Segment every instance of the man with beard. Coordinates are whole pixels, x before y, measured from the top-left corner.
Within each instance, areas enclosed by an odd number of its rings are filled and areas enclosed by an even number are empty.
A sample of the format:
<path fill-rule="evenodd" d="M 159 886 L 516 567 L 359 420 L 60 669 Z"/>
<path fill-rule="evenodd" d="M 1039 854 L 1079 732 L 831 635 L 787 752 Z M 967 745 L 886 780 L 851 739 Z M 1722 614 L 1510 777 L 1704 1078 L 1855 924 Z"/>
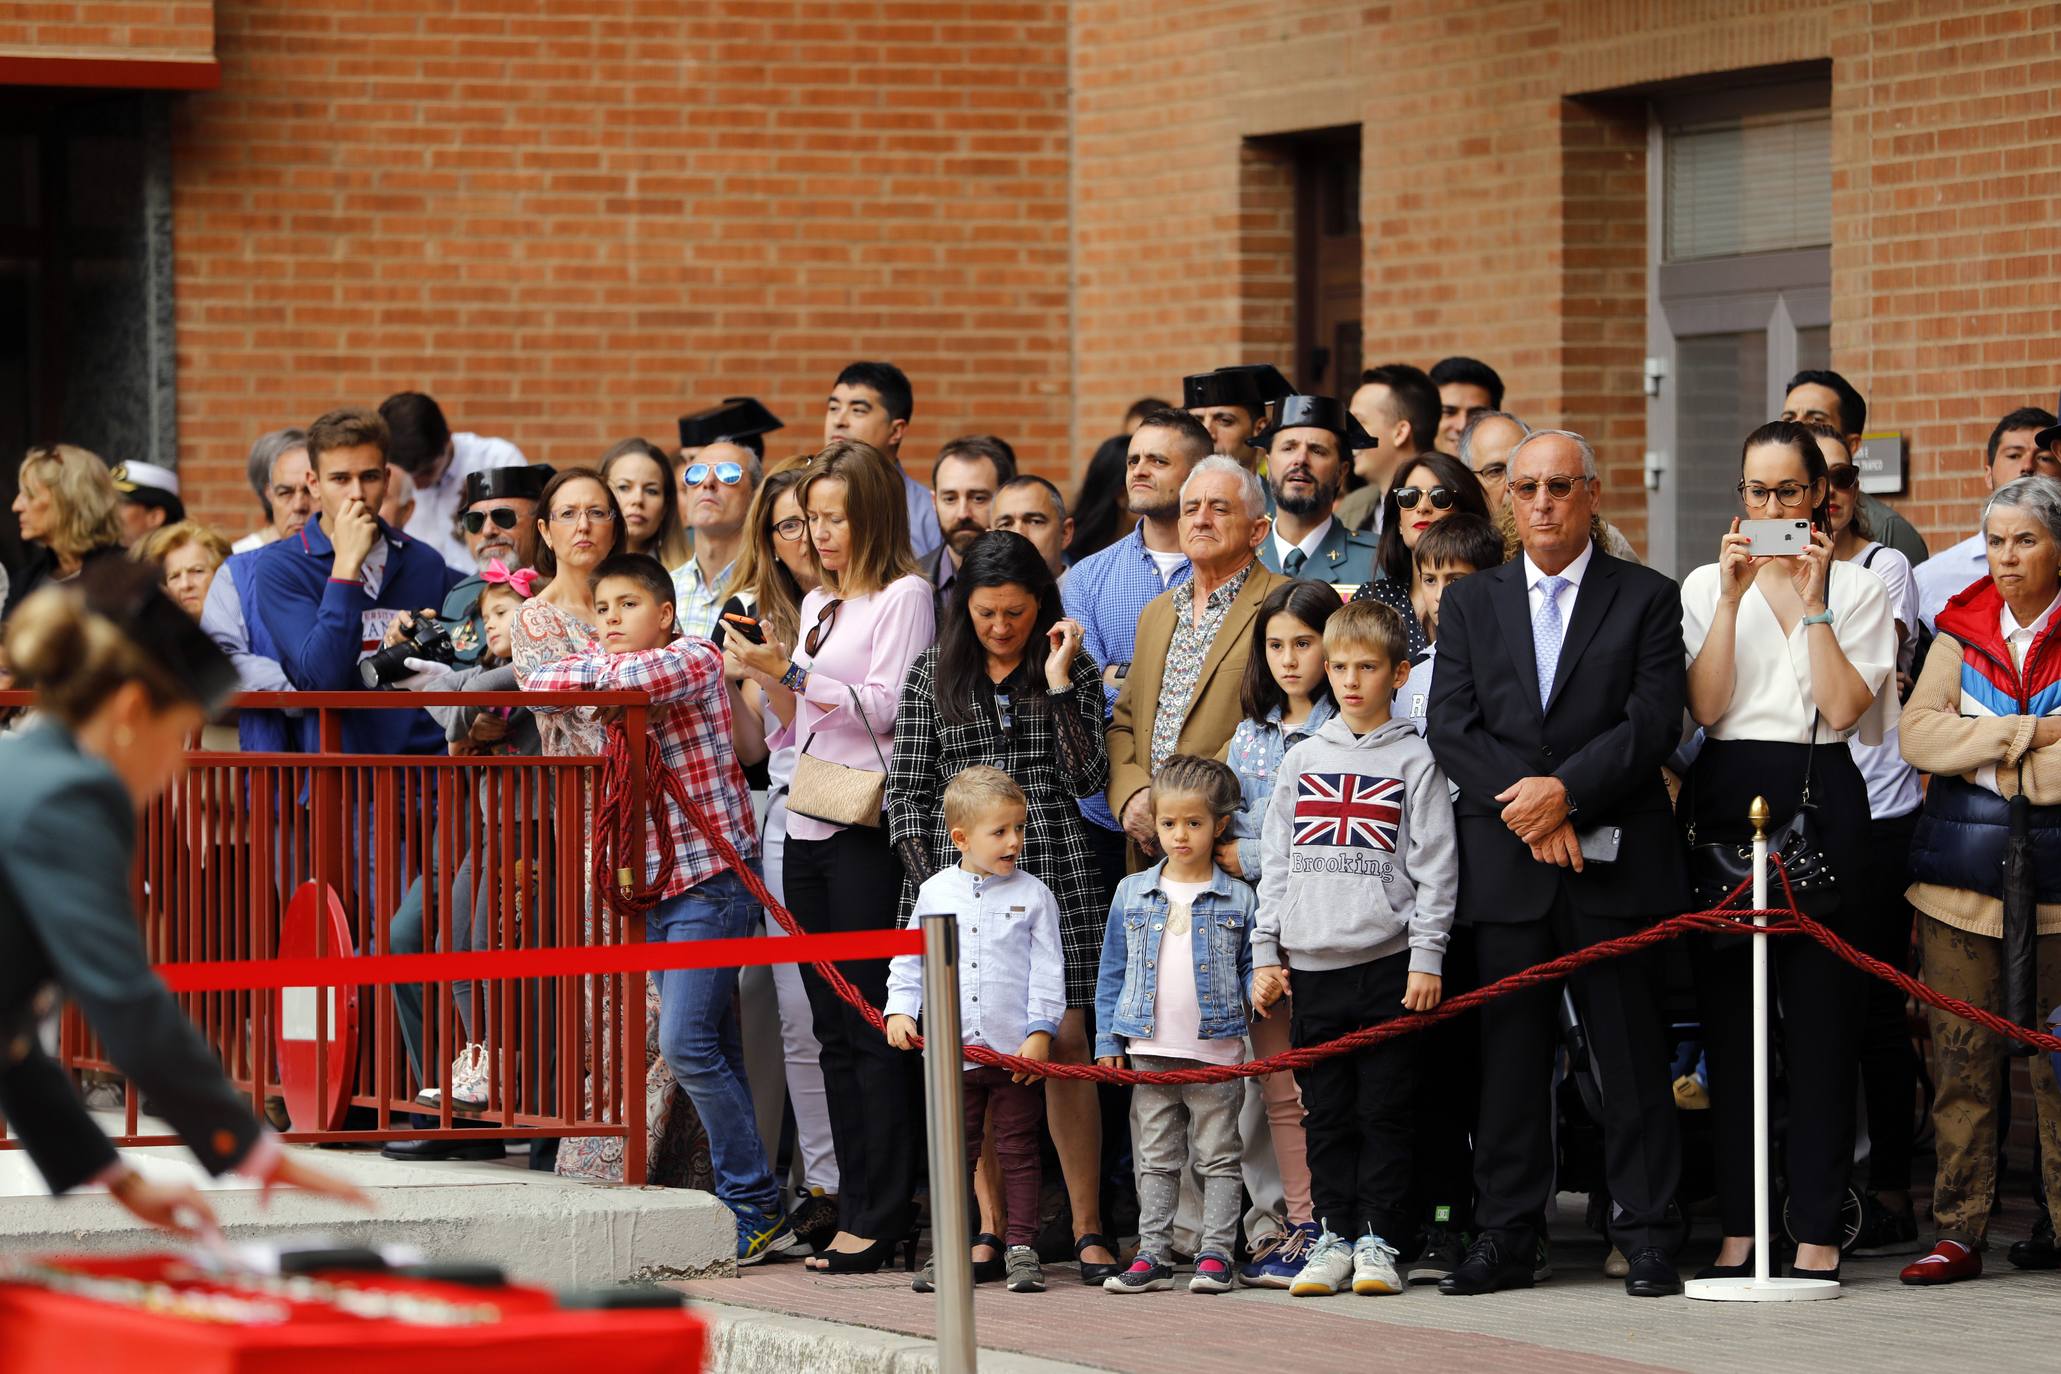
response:
<path fill-rule="evenodd" d="M 995 499 L 1000 489 L 1017 475 L 1013 450 L 1002 440 L 992 435 L 966 435 L 951 440 L 940 449 L 933 467 L 931 498 L 944 543 L 918 561 L 935 588 L 940 621 L 964 552 L 992 526 Z"/>
<path fill-rule="evenodd" d="M 460 525 L 467 552 L 477 571 L 451 591 L 440 616 L 451 625 L 459 666 L 475 664 L 485 643 L 477 604 L 486 583 L 480 575 L 497 562 L 508 571 L 534 566 L 539 536 L 537 514 L 543 489 L 555 473 L 550 465 L 538 464 L 517 467 L 493 468 L 472 473 L 465 478 Z"/>
<path fill-rule="evenodd" d="M 1271 536 L 1259 547 L 1259 560 L 1273 572 L 1351 587 L 1373 578 L 1377 543 L 1372 537 L 1351 530 L 1333 515 L 1342 490 L 1350 451 L 1370 442 L 1345 406 L 1332 397 L 1292 395 L 1281 400 L 1279 422 L 1263 436 L 1275 513 Z"/>

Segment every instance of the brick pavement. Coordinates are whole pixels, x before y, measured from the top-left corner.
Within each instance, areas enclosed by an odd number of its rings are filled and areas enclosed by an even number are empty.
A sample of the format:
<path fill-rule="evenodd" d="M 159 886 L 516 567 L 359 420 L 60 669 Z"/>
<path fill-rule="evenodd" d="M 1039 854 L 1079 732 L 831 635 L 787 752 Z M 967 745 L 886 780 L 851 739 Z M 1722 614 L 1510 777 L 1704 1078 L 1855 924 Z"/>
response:
<path fill-rule="evenodd" d="M 990 1285 L 977 1291 L 975 1320 L 982 1348 L 1125 1374 L 1245 1374 L 1277 1364 L 1283 1351 L 1336 1369 L 1509 1367 L 1531 1371 L 1678 1371 L 1682 1374 L 1814 1374 L 1866 1367 L 1888 1370 L 1962 1366 L 1974 1350 L 1987 1370 L 2028 1370 L 2061 1367 L 2061 1274 L 2019 1273 L 2003 1262 L 2002 1248 L 2027 1230 L 2027 1217 L 2015 1210 L 1996 1227 L 1991 1274 L 1980 1282 L 1939 1290 L 1905 1289 L 1894 1277 L 1904 1258 L 1848 1262 L 1844 1297 L 1838 1302 L 1754 1307 L 1673 1300 L 1633 1301 L 1600 1275 L 1601 1245 L 1571 1231 L 1555 1235 L 1555 1280 L 1532 1291 L 1461 1301 L 1422 1287 L 1398 1298 L 1298 1300 L 1278 1292 L 1245 1290 L 1208 1299 L 1177 1291 L 1122 1300 L 1076 1284 L 1071 1266 L 1049 1268 L 1050 1292 L 1017 1296 Z M 911 1293 L 905 1272 L 828 1278 L 809 1275 L 796 1263 L 759 1267 L 735 1280 L 706 1280 L 682 1285 L 695 1298 L 924 1338 L 934 1332 L 932 1300 Z"/>

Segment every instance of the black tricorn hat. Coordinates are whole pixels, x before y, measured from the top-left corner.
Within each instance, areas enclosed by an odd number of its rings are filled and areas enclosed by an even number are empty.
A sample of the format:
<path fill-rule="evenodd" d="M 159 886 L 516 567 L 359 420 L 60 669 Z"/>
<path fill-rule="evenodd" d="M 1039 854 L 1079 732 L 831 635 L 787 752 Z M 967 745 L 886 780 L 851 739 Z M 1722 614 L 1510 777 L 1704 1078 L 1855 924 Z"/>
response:
<path fill-rule="evenodd" d="M 467 475 L 463 484 L 461 509 L 487 499 L 515 499 L 540 500 L 545 488 L 555 475 L 555 469 L 546 463 L 480 470 Z"/>
<path fill-rule="evenodd" d="M 728 397 L 719 405 L 681 417 L 678 421 L 680 448 L 696 448 L 720 442 L 736 443 L 763 457 L 763 435 L 785 427 L 783 423 L 754 397 Z"/>
<path fill-rule="evenodd" d="M 89 562 L 74 582 L 88 610 L 111 622 L 144 653 L 159 689 L 199 705 L 211 717 L 220 712 L 238 690 L 239 680 L 234 664 L 192 616 L 180 607 L 160 585 L 155 568 L 123 559 L 99 559 Z"/>
<path fill-rule="evenodd" d="M 1276 434 L 1290 428 L 1317 428 L 1336 434 L 1350 451 L 1378 447 L 1378 440 L 1366 432 L 1344 403 L 1332 397 L 1316 395 L 1291 395 L 1282 399 L 1276 421 L 1259 440 L 1269 449 Z"/>
<path fill-rule="evenodd" d="M 1262 415 L 1268 405 L 1291 394 L 1294 388 L 1272 364 L 1230 366 L 1183 378 L 1183 408 L 1191 410 L 1215 406 L 1241 406 L 1256 415 Z"/>

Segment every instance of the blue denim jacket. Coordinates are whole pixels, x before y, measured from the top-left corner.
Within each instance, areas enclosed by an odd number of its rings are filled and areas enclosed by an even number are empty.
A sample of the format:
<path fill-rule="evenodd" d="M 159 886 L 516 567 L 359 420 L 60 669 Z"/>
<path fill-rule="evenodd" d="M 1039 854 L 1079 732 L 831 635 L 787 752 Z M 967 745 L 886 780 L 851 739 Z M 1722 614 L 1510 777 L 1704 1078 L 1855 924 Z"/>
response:
<path fill-rule="evenodd" d="M 1165 861 L 1126 877 L 1115 892 L 1106 928 L 1096 993 L 1097 1057 L 1125 1054 L 1123 1040 L 1154 1036 L 1157 999 L 1157 962 L 1170 903 L 1159 883 Z M 1198 961 L 1195 981 L 1200 1018 L 1199 1039 L 1232 1039 L 1247 1034 L 1247 998 L 1252 968 L 1251 931 L 1256 902 L 1252 888 L 1214 868 L 1209 887 L 1199 893 L 1191 911 Z"/>
<path fill-rule="evenodd" d="M 1283 727 L 1281 707 L 1273 708 L 1263 722 L 1247 718 L 1239 723 L 1227 747 L 1225 761 L 1238 777 L 1242 801 L 1240 810 L 1231 817 L 1226 836 L 1237 840 L 1237 855 L 1243 881 L 1257 887 L 1261 870 L 1260 836 L 1280 766 L 1288 748 L 1315 733 L 1337 712 L 1334 700 L 1328 694 L 1313 702 L 1310 715 L 1299 726 Z"/>

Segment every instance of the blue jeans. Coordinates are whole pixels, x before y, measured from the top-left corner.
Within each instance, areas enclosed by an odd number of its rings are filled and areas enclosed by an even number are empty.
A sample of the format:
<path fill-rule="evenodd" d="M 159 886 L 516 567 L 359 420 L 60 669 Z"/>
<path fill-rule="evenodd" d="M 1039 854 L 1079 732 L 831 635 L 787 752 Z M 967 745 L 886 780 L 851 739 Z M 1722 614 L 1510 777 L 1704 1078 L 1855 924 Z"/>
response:
<path fill-rule="evenodd" d="M 694 1106 L 709 1140 L 717 1196 L 734 1210 L 777 1211 L 778 1191 L 759 1132 L 744 1068 L 736 1006 L 738 978 L 734 968 L 660 970 L 659 1044 L 673 1075 Z M 757 933 L 761 909 L 735 874 L 726 871 L 665 902 L 647 915 L 646 939 L 657 943 L 746 937 Z"/>

